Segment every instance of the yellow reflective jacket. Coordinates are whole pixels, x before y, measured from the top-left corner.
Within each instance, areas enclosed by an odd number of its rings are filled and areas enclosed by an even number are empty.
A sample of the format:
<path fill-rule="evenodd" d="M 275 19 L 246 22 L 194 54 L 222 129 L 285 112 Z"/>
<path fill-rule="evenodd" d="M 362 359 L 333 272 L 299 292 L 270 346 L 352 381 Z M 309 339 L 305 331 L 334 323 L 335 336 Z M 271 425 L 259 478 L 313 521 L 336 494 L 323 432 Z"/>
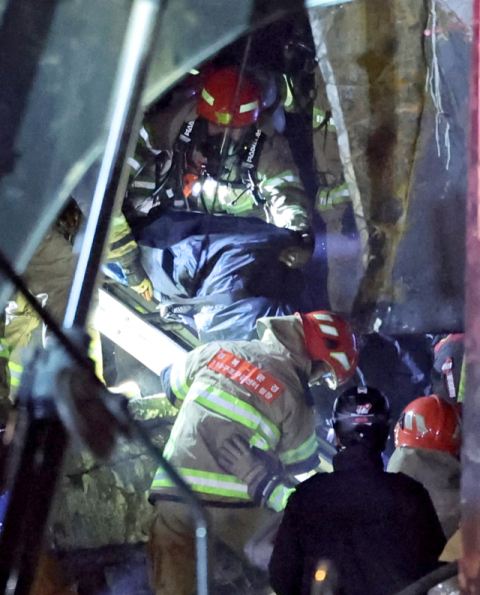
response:
<path fill-rule="evenodd" d="M 242 434 L 251 445 L 273 454 L 280 459 L 287 474 L 294 475 L 315 469 L 319 465 L 318 446 L 314 428 L 314 412 L 304 395 L 311 370 L 311 363 L 305 350 L 303 329 L 300 319 L 294 315 L 278 318 L 263 318 L 256 323 L 261 340 L 220 342 L 206 344 L 190 352 L 183 361 L 172 366 L 166 391 L 180 410 L 165 449 L 164 454 L 200 498 L 212 504 L 229 502 L 238 505 L 254 505 L 248 494 L 247 485 L 224 471 L 217 462 L 223 441 L 235 434 Z M 256 371 L 257 376 L 267 376 L 275 381 L 272 391 L 279 394 L 274 398 L 264 398 L 246 382 L 242 384 L 208 366 L 221 350 L 249 363 Z M 151 498 L 175 499 L 175 490 L 160 467 L 152 483 Z M 283 509 L 293 488 L 280 484 L 270 495 L 267 504 L 275 510 Z"/>
<path fill-rule="evenodd" d="M 313 208 L 302 184 L 298 170 L 286 138 L 274 130 L 264 133 L 268 126 L 261 126 L 257 133 L 264 132 L 256 170 L 258 189 L 265 203 L 257 204 L 250 189 L 232 187 L 226 180 L 215 184 L 212 178 L 203 188 L 202 200 L 192 202 L 192 195 L 190 196 L 188 210 L 222 213 L 245 217 L 257 217 L 279 227 L 301 232 L 312 233 L 312 224 Z M 146 125 L 149 140 L 157 153 L 164 152 L 172 155 L 178 137 L 187 123 L 194 123 L 197 118 L 194 100 L 180 106 L 175 106 L 155 115 Z M 128 190 L 132 196 L 137 193 L 144 195 L 150 189 L 151 194 L 152 175 L 149 183 L 147 170 L 142 170 L 147 175 L 134 178 Z M 144 155 L 144 143 L 140 139 L 137 149 L 136 159 L 140 168 Z M 181 199 L 178 208 L 172 196 L 171 209 L 186 210 Z"/>

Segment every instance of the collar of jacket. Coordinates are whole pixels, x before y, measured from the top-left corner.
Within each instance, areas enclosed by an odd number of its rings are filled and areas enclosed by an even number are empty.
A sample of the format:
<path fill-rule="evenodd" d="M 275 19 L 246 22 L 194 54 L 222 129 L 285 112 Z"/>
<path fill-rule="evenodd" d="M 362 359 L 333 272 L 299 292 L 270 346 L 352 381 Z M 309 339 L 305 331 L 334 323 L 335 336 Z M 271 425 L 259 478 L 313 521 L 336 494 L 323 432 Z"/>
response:
<path fill-rule="evenodd" d="M 352 446 L 345 448 L 337 453 L 333 458 L 333 463 L 334 471 L 339 471 L 372 470 L 383 471 L 384 467 L 382 457 L 380 451 L 373 451 L 365 445 L 361 444 L 357 444 Z"/>
<path fill-rule="evenodd" d="M 312 370 L 312 366 L 311 361 L 306 350 L 305 339 L 302 322 L 300 317 L 295 315 L 289 315 L 280 317 L 270 317 L 260 318 L 257 322 L 257 329 L 258 335 L 261 341 L 269 345 L 275 352 L 280 353 L 288 352 L 288 355 L 293 361 L 298 370 L 309 380 Z"/>
<path fill-rule="evenodd" d="M 387 467 L 387 471 L 392 472 L 402 472 L 416 479 L 423 478 L 421 482 L 427 484 L 436 486 L 440 488 L 448 488 L 459 487 L 461 471 L 460 460 L 448 453 L 431 449 L 404 447 L 400 447 L 395 449 L 390 459 Z"/>

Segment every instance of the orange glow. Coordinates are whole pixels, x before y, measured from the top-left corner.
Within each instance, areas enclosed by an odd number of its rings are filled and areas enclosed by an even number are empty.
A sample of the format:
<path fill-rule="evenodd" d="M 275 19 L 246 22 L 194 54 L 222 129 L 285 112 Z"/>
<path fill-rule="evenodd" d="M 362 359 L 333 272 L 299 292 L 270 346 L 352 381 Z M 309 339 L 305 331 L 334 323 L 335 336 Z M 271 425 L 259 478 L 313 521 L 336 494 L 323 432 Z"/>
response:
<path fill-rule="evenodd" d="M 327 573 L 325 570 L 321 569 L 320 569 L 315 572 L 315 580 L 319 582 L 324 581 L 327 575 Z"/>

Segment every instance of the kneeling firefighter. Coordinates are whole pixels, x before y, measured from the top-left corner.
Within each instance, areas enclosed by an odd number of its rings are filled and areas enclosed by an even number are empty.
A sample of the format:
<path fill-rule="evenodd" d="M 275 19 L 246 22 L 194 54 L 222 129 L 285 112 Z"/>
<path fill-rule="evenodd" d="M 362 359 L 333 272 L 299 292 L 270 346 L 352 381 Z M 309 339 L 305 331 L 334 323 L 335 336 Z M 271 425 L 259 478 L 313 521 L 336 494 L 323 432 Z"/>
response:
<path fill-rule="evenodd" d="M 301 308 L 302 277 L 298 270 L 313 254 L 312 207 L 303 187 L 287 141 L 275 127 L 266 123 L 262 89 L 253 75 L 242 73 L 237 66 L 211 69 L 198 96 L 182 105 L 147 114 L 144 127 L 148 130 L 137 150 L 136 172 L 131 181 L 126 202 L 137 221 L 136 234 L 142 250 L 142 262 L 151 280 L 164 317 L 178 318 L 195 326 L 202 341 L 256 338 L 255 323 L 257 317 L 290 314 Z"/>
<path fill-rule="evenodd" d="M 415 399 L 404 410 L 395 427 L 395 449 L 389 461 L 387 470 L 391 472 L 401 472 L 420 482 L 428 491 L 440 520 L 445 536 L 449 539 L 459 527 L 460 517 L 460 479 L 461 475 L 460 452 L 462 435 L 460 419 L 454 404 L 433 394 Z"/>
<path fill-rule="evenodd" d="M 355 336 L 344 319 L 330 312 L 322 311 L 305 314 L 260 319 L 257 323 L 260 339 L 252 341 L 213 342 L 197 348 L 188 354 L 185 360 L 164 370 L 160 378 L 167 397 L 181 409 L 163 453 L 202 500 L 210 520 L 210 535 L 228 545 L 235 553 L 244 558 L 244 547 L 261 524 L 267 521 L 274 512 L 283 509 L 294 487 L 291 477 L 313 470 L 319 465 L 318 446 L 314 428 L 314 409 L 308 386 L 316 382 L 327 382 L 331 388 L 348 380 L 356 370 L 358 353 Z M 188 507 L 179 500 L 171 484 L 160 467 L 155 476 L 151 490 L 151 500 L 155 506 L 151 526 L 149 549 L 157 595 L 189 595 L 195 591 L 195 533 Z"/>

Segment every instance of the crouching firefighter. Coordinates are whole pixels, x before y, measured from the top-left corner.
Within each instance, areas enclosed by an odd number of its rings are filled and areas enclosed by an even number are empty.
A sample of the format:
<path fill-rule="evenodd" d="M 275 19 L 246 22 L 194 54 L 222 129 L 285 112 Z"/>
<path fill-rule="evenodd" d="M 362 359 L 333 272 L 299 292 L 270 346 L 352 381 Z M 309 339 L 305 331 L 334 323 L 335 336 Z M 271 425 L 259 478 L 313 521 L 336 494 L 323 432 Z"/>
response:
<path fill-rule="evenodd" d="M 244 546 L 256 531 L 275 512 L 284 508 L 294 484 L 289 478 L 315 469 L 319 465 L 318 447 L 314 427 L 314 411 L 308 387 L 312 383 L 327 382 L 331 388 L 348 380 L 355 372 L 357 361 L 356 339 L 345 320 L 332 312 L 321 312 L 260 319 L 257 323 L 260 339 L 252 341 L 213 342 L 197 348 L 187 355 L 185 361 L 165 369 L 160 378 L 167 396 L 180 410 L 163 454 L 202 500 L 209 518 L 211 538 L 222 541 L 244 560 Z M 151 490 L 151 500 L 154 504 L 148 548 L 153 570 L 152 575 L 157 595 L 191 595 L 195 590 L 195 532 L 189 510 L 178 498 L 174 489 L 160 467 L 155 476 Z"/>
<path fill-rule="evenodd" d="M 161 313 L 165 318 L 186 317 L 194 321 L 179 319 L 195 326 L 202 341 L 255 338 L 255 322 L 258 317 L 293 313 L 298 309 L 308 310 L 322 305 L 303 307 L 300 303 L 301 285 L 298 271 L 312 256 L 314 245 L 312 218 L 313 207 L 304 190 L 287 141 L 274 127 L 265 125 L 262 88 L 253 77 L 241 73 L 239 68 L 233 66 L 214 69 L 207 77 L 200 95 L 187 103 L 147 114 L 144 134 L 137 148 L 136 163 L 138 170 L 132 177 L 126 202 L 142 252 L 142 262 L 153 284 L 155 295 L 162 305 Z"/>
<path fill-rule="evenodd" d="M 450 539 L 458 528 L 460 520 L 460 479 L 461 475 L 460 454 L 462 436 L 461 421 L 454 405 L 437 395 L 433 394 L 415 399 L 403 411 L 394 429 L 395 450 L 390 458 L 387 469 L 390 472 L 400 472 L 420 482 L 428 491 L 434 505 L 446 538 Z"/>

